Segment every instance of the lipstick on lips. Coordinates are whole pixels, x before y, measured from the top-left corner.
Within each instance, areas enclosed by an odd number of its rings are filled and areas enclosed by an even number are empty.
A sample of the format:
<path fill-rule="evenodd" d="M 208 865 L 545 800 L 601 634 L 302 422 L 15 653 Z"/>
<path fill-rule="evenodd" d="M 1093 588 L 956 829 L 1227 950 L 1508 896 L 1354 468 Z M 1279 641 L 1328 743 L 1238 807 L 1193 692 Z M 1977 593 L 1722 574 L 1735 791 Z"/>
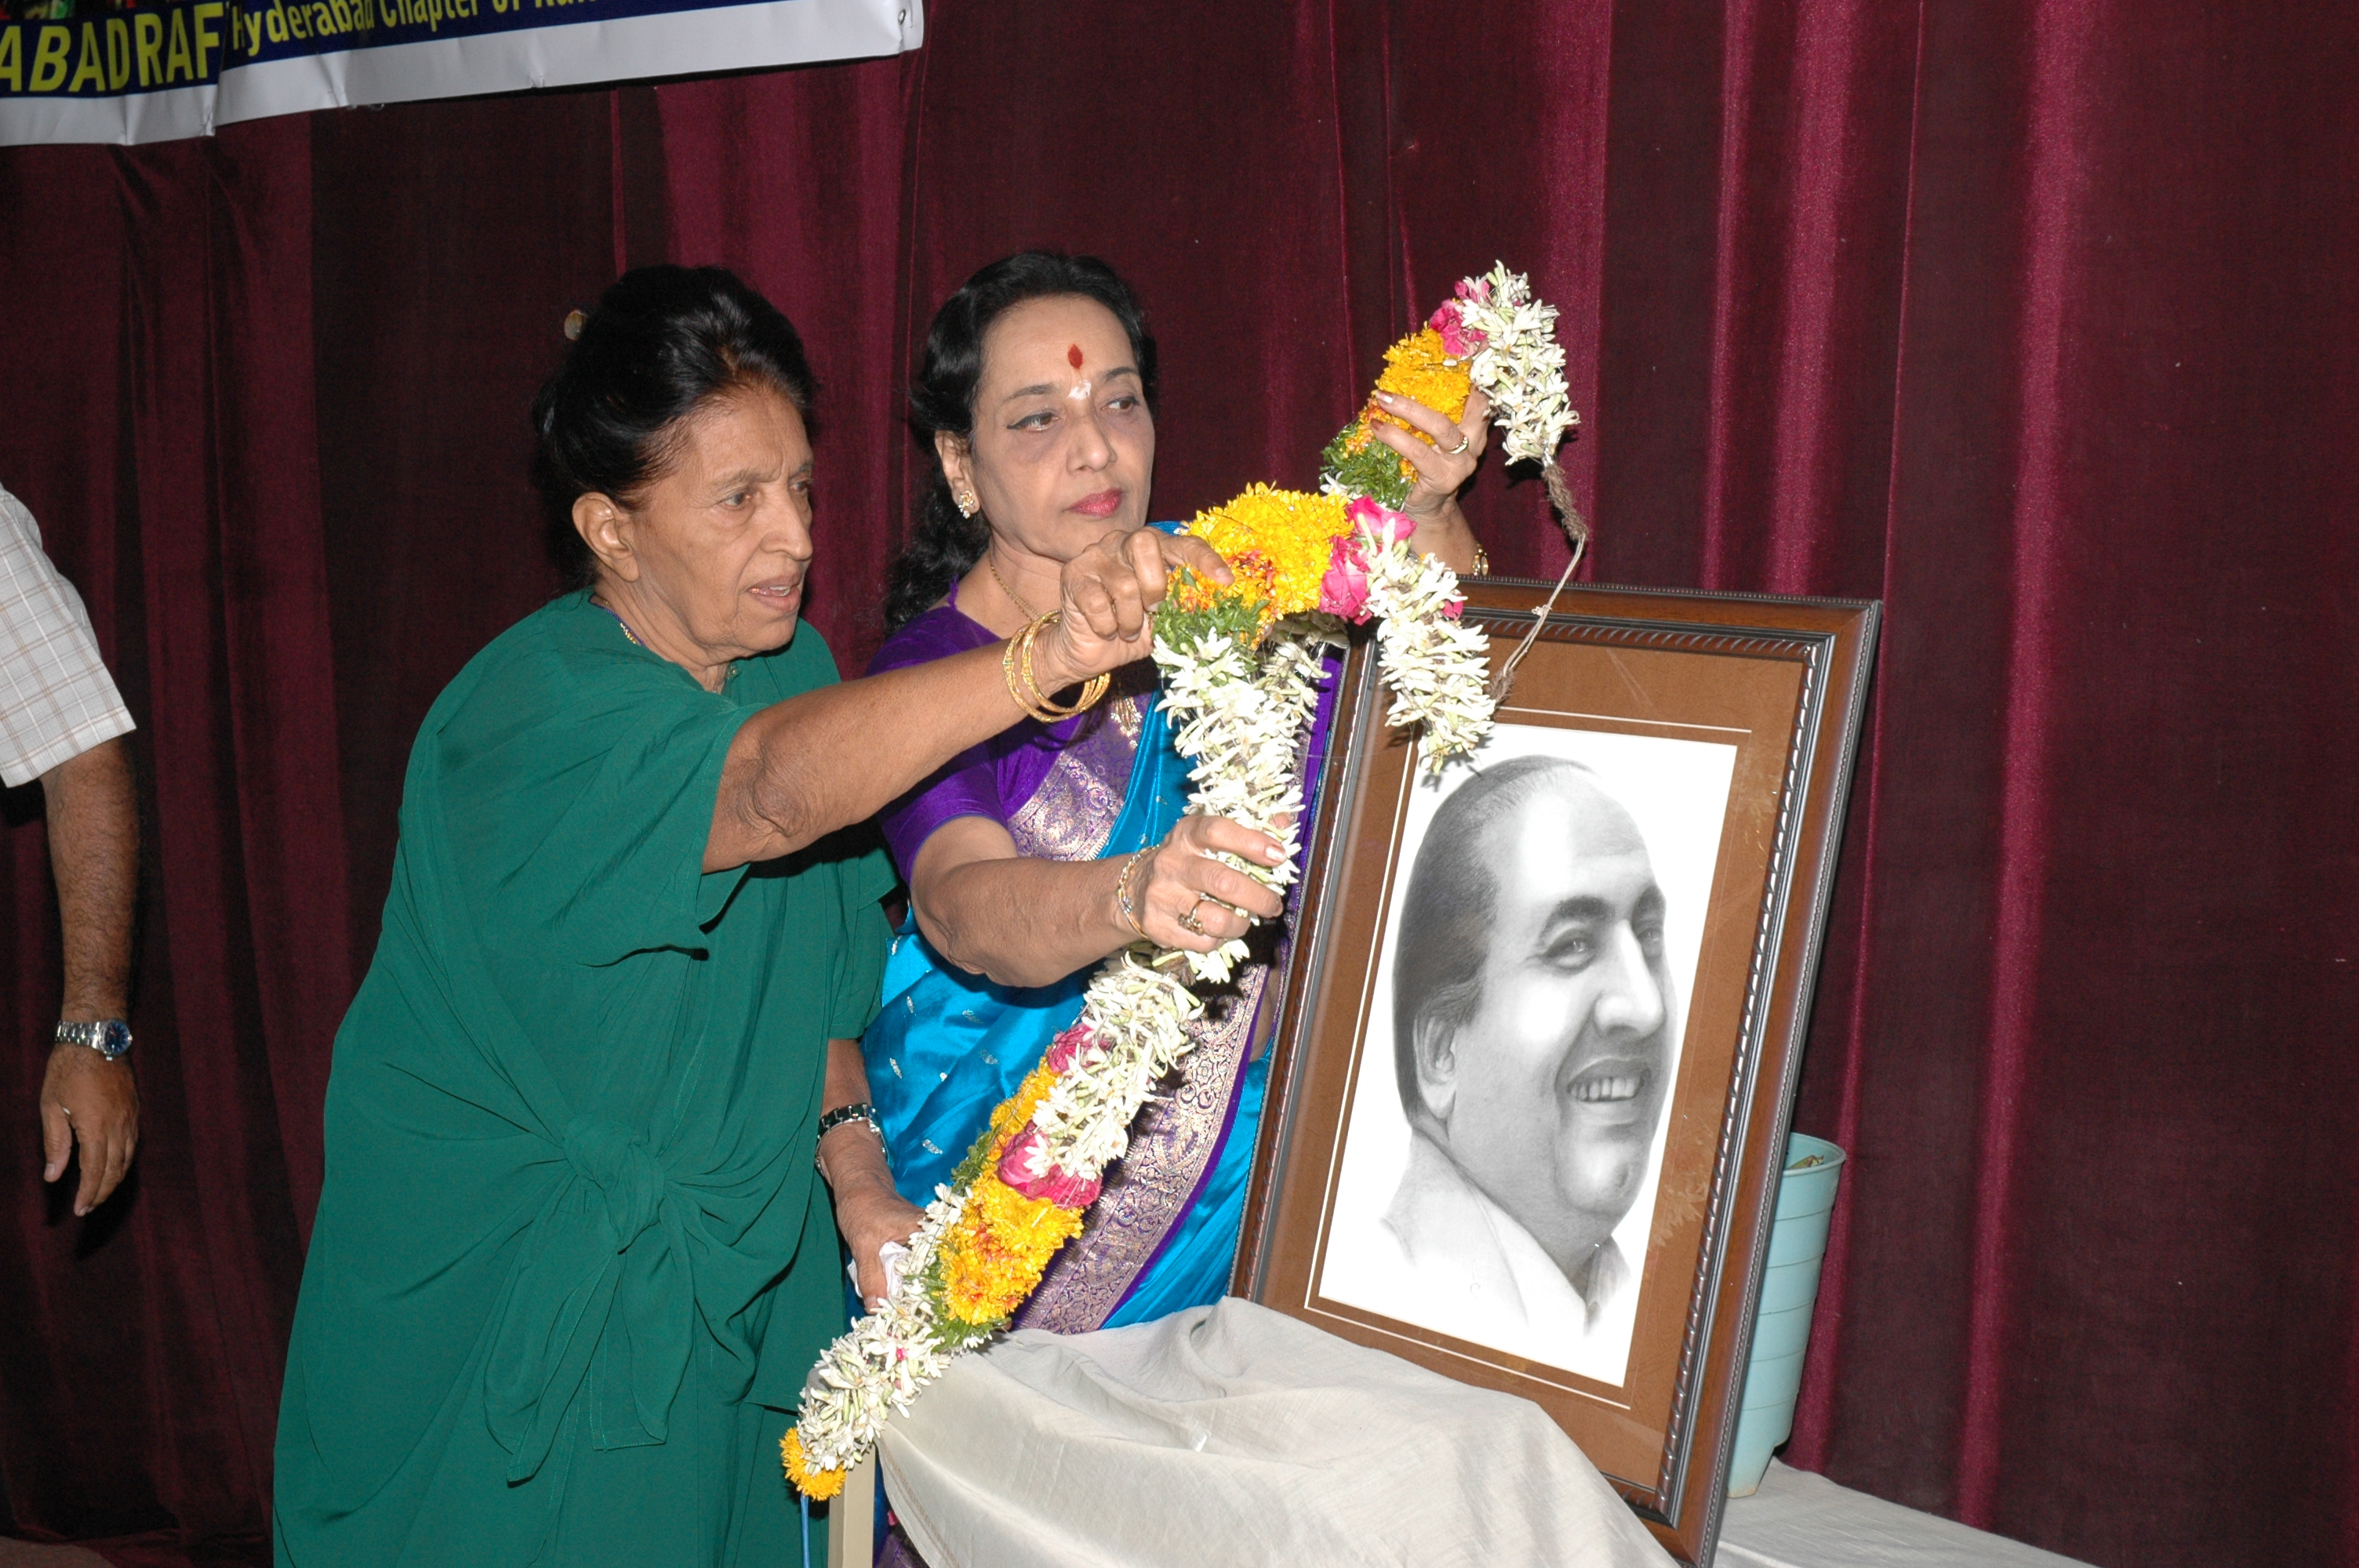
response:
<path fill-rule="evenodd" d="M 1090 517 L 1102 519 L 1112 516 L 1119 508 L 1125 494 L 1120 488 L 1110 488 L 1088 496 L 1072 504 L 1070 510 Z"/>

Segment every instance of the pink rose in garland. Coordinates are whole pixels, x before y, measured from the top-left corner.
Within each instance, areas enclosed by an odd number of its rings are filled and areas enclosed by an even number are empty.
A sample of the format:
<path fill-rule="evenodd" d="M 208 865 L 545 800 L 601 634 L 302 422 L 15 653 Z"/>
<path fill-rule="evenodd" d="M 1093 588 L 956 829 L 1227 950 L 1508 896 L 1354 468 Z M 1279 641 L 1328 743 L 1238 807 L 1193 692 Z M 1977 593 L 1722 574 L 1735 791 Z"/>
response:
<path fill-rule="evenodd" d="M 1355 497 L 1345 508 L 1345 516 L 1353 535 L 1366 535 L 1373 537 L 1378 548 L 1409 539 L 1416 532 L 1417 523 L 1408 514 L 1386 507 L 1370 497 Z"/>
<path fill-rule="evenodd" d="M 1095 1043 L 1095 1037 L 1084 1024 L 1077 1022 L 1054 1037 L 1046 1056 L 1046 1064 L 1051 1071 L 1060 1075 L 1070 1070 Z"/>
<path fill-rule="evenodd" d="M 1415 533 L 1416 522 L 1407 514 L 1386 508 L 1367 496 L 1353 499 L 1344 511 L 1351 531 L 1332 540 L 1330 566 L 1321 580 L 1319 610 L 1361 622 L 1367 621 L 1368 553 L 1408 538 Z"/>
<path fill-rule="evenodd" d="M 1093 1203 L 1102 1187 L 1099 1178 L 1071 1175 L 1041 1158 L 1045 1139 L 1038 1128 L 1028 1126 L 1006 1146 L 998 1165 L 999 1179 L 1010 1188 L 1028 1197 L 1069 1210 L 1082 1210 Z"/>
<path fill-rule="evenodd" d="M 1339 615 L 1356 622 L 1364 622 L 1367 618 L 1365 603 L 1369 587 L 1364 560 L 1358 542 L 1348 535 L 1332 539 L 1330 566 L 1321 579 L 1318 610 Z"/>
<path fill-rule="evenodd" d="M 1451 359 L 1462 360 L 1469 358 L 1482 348 L 1487 341 L 1486 334 L 1463 323 L 1456 300 L 1446 302 L 1437 308 L 1426 324 L 1441 337 L 1445 353 Z M 1459 293 L 1465 295 L 1465 286 L 1462 283 Z"/>

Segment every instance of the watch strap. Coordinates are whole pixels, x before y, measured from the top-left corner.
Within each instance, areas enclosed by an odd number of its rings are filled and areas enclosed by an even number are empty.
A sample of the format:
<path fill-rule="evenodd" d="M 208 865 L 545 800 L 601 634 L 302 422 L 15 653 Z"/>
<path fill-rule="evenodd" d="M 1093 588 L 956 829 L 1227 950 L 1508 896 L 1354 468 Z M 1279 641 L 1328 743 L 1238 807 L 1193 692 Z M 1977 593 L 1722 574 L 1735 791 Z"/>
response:
<path fill-rule="evenodd" d="M 881 1145 L 886 1145 L 888 1170 L 890 1166 L 889 1150 L 880 1114 L 872 1103 L 861 1102 L 836 1108 L 822 1114 L 819 1120 L 815 1143 L 837 1127 L 854 1120 L 865 1120 L 875 1131 Z M 824 1167 L 820 1162 L 815 1146 L 814 1165 L 824 1174 Z"/>
<path fill-rule="evenodd" d="M 125 1022 L 119 1019 L 61 1022 L 56 1026 L 54 1043 L 76 1044 L 92 1049 L 109 1060 L 118 1060 L 128 1054 L 132 1044 L 132 1034 Z"/>

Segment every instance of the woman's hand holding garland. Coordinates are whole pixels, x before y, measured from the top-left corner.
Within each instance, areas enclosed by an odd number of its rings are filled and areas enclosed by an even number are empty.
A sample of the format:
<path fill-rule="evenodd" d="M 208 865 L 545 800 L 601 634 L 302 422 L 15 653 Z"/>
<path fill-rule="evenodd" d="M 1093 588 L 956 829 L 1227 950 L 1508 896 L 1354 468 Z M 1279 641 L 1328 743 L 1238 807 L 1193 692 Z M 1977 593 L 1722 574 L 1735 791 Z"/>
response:
<path fill-rule="evenodd" d="M 854 1261 L 857 1288 L 864 1304 L 873 1307 L 886 1295 L 886 1286 L 880 1253 L 886 1243 L 905 1241 L 924 1221 L 924 1214 L 901 1197 L 894 1186 L 879 1129 L 866 1116 L 848 1116 L 821 1136 L 816 1159 L 819 1173 L 830 1188 L 838 1227 Z M 858 1041 L 830 1041 L 821 1103 L 832 1109 L 866 1100 L 866 1084 Z"/>
<path fill-rule="evenodd" d="M 1397 511 L 1417 522 L 1416 546 L 1462 574 L 1474 567 L 1478 546 L 1457 498 L 1474 474 L 1488 445 L 1490 402 L 1479 390 L 1473 390 L 1458 420 L 1413 398 L 1378 392 L 1374 400 L 1409 427 L 1382 422 L 1371 427 L 1374 439 L 1392 449 L 1415 470 L 1415 480 Z"/>
<path fill-rule="evenodd" d="M 1191 815 L 1183 816 L 1161 844 L 1145 853 L 1129 881 L 1132 908 L 1145 938 L 1161 948 L 1210 954 L 1229 940 L 1243 937 L 1258 920 L 1277 918 L 1283 911 L 1281 894 L 1214 856 L 1225 853 L 1269 869 L 1281 865 L 1287 857 L 1284 847 L 1266 836 L 1217 816 Z M 1125 937 L 1131 933 L 1117 909 L 1114 923 Z"/>

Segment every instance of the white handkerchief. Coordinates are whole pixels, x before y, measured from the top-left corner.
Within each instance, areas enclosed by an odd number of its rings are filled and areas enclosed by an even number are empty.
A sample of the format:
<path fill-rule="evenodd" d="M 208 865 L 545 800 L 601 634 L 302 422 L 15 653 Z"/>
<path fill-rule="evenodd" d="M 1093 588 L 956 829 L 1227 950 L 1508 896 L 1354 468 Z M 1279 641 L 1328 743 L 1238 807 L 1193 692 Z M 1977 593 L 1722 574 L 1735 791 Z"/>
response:
<path fill-rule="evenodd" d="M 884 1271 L 886 1294 L 889 1297 L 897 1288 L 902 1262 L 908 1254 L 909 1249 L 900 1242 L 886 1242 L 879 1249 L 879 1260 Z M 846 1272 L 855 1292 L 859 1291 L 856 1263 L 847 1262 Z"/>

